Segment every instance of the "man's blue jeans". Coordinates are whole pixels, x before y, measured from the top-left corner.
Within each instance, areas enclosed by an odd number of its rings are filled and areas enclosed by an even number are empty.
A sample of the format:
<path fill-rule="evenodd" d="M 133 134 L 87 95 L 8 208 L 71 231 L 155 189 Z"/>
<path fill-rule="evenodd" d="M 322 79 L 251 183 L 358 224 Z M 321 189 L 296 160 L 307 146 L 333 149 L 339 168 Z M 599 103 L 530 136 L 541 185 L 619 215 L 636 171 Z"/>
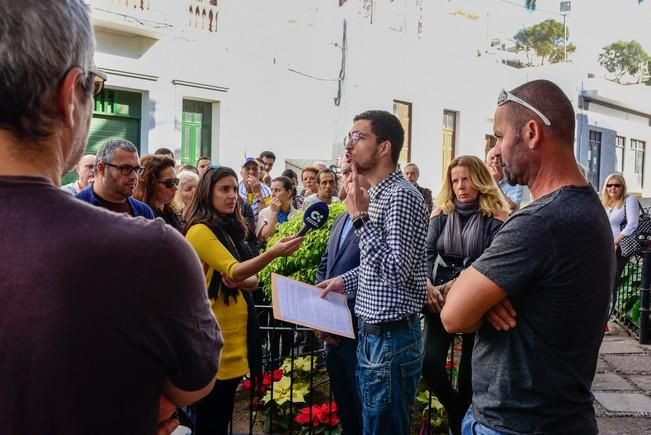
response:
<path fill-rule="evenodd" d="M 379 434 L 408 435 L 411 409 L 415 399 L 417 381 L 420 377 L 423 358 L 422 334 L 418 315 L 413 315 L 408 323 L 408 328 L 398 330 L 386 331 L 379 335 L 368 334 L 361 326 L 358 339 L 357 356 L 358 364 L 356 373 L 362 408 L 363 431 L 364 435 Z"/>
<path fill-rule="evenodd" d="M 497 431 L 479 423 L 474 417 L 471 406 L 466 413 L 463 419 L 462 424 L 462 435 L 509 435 L 504 432 Z"/>

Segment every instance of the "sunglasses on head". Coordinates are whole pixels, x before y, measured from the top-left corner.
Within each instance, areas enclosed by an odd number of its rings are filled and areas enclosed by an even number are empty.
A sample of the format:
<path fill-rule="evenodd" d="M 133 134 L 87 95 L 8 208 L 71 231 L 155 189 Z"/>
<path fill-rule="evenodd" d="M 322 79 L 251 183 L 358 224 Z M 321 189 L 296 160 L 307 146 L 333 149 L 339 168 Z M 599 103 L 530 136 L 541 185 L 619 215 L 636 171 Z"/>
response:
<path fill-rule="evenodd" d="M 518 97 L 507 91 L 503 89 L 500 93 L 498 98 L 497 105 L 500 106 L 510 101 L 519 104 L 524 107 L 528 109 L 537 115 L 543 122 L 547 126 L 551 126 L 550 120 L 540 111 L 530 104 Z"/>
<path fill-rule="evenodd" d="M 178 179 L 180 178 L 172 178 L 174 179 L 170 179 L 158 181 L 159 184 L 162 184 L 166 186 L 164 187 L 170 188 L 174 188 L 172 187 L 178 186 L 180 180 Z"/>

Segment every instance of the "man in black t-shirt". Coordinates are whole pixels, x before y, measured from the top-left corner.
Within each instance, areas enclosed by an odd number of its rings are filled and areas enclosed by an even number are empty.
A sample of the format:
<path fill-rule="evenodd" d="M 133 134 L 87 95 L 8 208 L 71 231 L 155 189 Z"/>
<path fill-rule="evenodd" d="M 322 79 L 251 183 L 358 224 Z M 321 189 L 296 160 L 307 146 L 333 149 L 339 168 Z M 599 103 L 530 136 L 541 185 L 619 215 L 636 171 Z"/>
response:
<path fill-rule="evenodd" d="M 77 200 L 58 188 L 62 174 L 70 170 L 84 152 L 93 108 L 93 96 L 101 93 L 106 77 L 95 68 L 93 30 L 83 0 L 48 1 L 0 1 L 0 45 L 3 56 L 0 68 L 0 259 L 0 430 L 4 434 L 104 435 L 123 433 L 143 435 L 170 434 L 179 423 L 170 418 L 173 408 L 195 402 L 212 390 L 223 340 L 207 299 L 203 272 L 195 253 L 182 236 L 159 220 L 149 221 L 116 214 Z"/>
<path fill-rule="evenodd" d="M 596 434 L 597 428 L 593 406 L 593 397 L 590 391 L 607 316 L 609 293 L 614 271 L 614 258 L 608 220 L 596 193 L 578 170 L 573 153 L 574 113 L 571 103 L 559 87 L 548 81 L 538 80 L 522 85 L 511 92 L 501 91 L 495 116 L 494 131 L 497 141 L 495 152 L 503 161 L 506 179 L 512 184 L 527 184 L 535 200 L 507 220 L 491 245 L 477 261 L 454 282 L 441 315 L 442 322 L 449 332 L 478 330 L 473 359 L 473 403 L 463 422 L 463 433 L 557 433 Z"/>

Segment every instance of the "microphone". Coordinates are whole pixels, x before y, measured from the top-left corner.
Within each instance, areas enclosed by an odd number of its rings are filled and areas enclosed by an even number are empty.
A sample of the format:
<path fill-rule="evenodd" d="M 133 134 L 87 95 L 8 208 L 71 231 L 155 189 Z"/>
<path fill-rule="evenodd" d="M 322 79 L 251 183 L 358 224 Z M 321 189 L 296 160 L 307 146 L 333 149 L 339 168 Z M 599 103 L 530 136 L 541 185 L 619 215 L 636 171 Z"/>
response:
<path fill-rule="evenodd" d="M 329 207 L 323 202 L 320 201 L 310 206 L 305 210 L 303 218 L 304 226 L 296 235 L 296 237 L 303 237 L 308 231 L 322 227 L 327 221 L 329 214 Z"/>

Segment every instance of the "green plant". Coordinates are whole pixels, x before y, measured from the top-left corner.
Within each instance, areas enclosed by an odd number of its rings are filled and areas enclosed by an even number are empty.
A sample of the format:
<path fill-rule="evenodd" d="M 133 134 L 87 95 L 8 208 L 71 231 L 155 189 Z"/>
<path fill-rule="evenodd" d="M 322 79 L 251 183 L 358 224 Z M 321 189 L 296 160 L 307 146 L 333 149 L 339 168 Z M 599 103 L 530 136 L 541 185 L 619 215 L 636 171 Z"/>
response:
<path fill-rule="evenodd" d="M 271 274 L 276 273 L 309 284 L 314 284 L 316 280 L 316 273 L 322 256 L 327 246 L 330 233 L 334 219 L 346 209 L 342 203 L 337 203 L 329 205 L 329 218 L 323 227 L 308 232 L 302 245 L 293 255 L 287 258 L 282 257 L 274 260 L 259 273 L 259 278 L 263 293 L 271 302 Z M 299 212 L 287 222 L 280 225 L 277 232 L 267 241 L 267 248 L 272 247 L 279 239 L 298 233 L 303 226 L 303 213 Z"/>
<path fill-rule="evenodd" d="M 420 434 L 448 434 L 448 429 L 447 414 L 444 407 L 435 395 L 433 395 L 428 391 L 426 390 L 419 393 L 416 397 L 416 401 L 418 408 L 422 407 L 422 421 Z"/>
<path fill-rule="evenodd" d="M 641 283 L 641 266 L 629 260 L 619 280 L 618 285 L 617 310 L 635 322 L 635 318 L 636 316 L 639 322 L 639 310 L 635 315 L 632 310 L 637 302 L 639 308 L 639 290 Z"/>
<path fill-rule="evenodd" d="M 305 396 L 309 394 L 309 384 L 302 382 L 292 382 L 291 377 L 283 375 L 280 380 L 274 383 L 272 388 L 270 388 L 260 402 L 264 409 L 263 413 L 265 417 L 264 426 L 265 433 L 274 433 L 280 430 L 287 430 L 294 415 L 290 411 L 290 404 L 305 403 Z"/>

